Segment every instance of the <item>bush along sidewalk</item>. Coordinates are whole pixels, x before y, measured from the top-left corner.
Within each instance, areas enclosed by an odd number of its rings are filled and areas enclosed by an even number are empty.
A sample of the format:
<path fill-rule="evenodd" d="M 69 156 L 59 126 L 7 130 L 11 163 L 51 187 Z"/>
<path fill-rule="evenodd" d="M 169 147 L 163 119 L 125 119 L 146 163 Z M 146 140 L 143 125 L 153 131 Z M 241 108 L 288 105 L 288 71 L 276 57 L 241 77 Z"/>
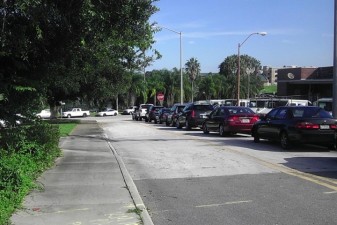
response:
<path fill-rule="evenodd" d="M 39 122 L 33 125 L 4 129 L 0 129 L 0 224 L 10 224 L 9 220 L 14 211 L 20 207 L 25 197 L 33 188 L 38 188 L 35 182 L 42 172 L 54 165 L 55 159 L 62 153 L 58 146 L 60 135 L 59 126 L 54 124 L 48 124 L 43 122 Z"/>

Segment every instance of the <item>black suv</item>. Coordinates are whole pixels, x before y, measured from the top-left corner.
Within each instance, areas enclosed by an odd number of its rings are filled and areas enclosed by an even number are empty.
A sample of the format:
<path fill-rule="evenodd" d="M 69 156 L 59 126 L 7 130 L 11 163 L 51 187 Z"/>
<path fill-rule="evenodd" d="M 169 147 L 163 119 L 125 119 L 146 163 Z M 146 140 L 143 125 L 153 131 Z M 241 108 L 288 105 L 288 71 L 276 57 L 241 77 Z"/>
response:
<path fill-rule="evenodd" d="M 190 103 L 192 104 L 188 104 L 178 116 L 177 120 L 176 121 L 176 127 L 179 129 L 185 126 L 186 130 L 190 130 L 193 127 L 201 127 L 203 122 L 207 117 L 205 116 L 208 114 L 214 109 L 212 104 L 200 104 Z"/>
<path fill-rule="evenodd" d="M 156 106 L 152 105 L 148 110 L 147 114 L 146 115 L 145 122 L 152 122 L 152 119 L 156 124 L 158 120 L 159 122 L 159 110 L 165 107 L 161 106 Z"/>
<path fill-rule="evenodd" d="M 176 118 L 179 113 L 184 109 L 186 105 L 184 104 L 174 104 L 171 108 L 166 120 L 166 126 L 175 126 L 176 124 Z"/>

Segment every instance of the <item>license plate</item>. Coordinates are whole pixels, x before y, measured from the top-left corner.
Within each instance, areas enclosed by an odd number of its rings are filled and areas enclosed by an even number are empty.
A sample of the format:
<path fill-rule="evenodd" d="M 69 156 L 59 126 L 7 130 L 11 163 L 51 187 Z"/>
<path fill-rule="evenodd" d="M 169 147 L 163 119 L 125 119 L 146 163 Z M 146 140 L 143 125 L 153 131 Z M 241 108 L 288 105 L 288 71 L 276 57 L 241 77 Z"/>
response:
<path fill-rule="evenodd" d="M 328 125 L 320 125 L 320 129 L 330 129 L 330 126 Z"/>
<path fill-rule="evenodd" d="M 250 119 L 241 119 L 241 122 L 244 123 L 249 123 L 250 121 Z"/>

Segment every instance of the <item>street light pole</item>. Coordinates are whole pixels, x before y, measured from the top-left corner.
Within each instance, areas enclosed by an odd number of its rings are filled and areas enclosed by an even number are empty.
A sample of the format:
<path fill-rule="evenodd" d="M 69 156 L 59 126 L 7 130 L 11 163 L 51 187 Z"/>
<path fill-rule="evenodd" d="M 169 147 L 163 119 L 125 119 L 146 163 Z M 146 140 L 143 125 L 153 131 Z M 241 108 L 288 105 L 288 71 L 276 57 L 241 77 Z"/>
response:
<path fill-rule="evenodd" d="M 239 103 L 240 99 L 240 49 L 243 44 L 253 35 L 258 34 L 262 36 L 268 35 L 267 34 L 267 32 L 253 32 L 255 33 L 251 33 L 243 42 L 238 44 L 238 61 L 237 65 L 238 63 L 237 76 L 237 96 L 236 94 L 237 100 L 237 106 L 240 106 L 240 101 Z"/>
<path fill-rule="evenodd" d="M 180 96 L 181 104 L 183 104 L 184 91 L 183 90 L 183 79 L 182 62 L 182 32 L 179 32 L 163 26 L 153 26 L 156 27 L 163 28 L 168 30 L 177 34 L 179 34 L 180 40 L 180 80 L 181 78 L 180 85 L 181 92 Z"/>

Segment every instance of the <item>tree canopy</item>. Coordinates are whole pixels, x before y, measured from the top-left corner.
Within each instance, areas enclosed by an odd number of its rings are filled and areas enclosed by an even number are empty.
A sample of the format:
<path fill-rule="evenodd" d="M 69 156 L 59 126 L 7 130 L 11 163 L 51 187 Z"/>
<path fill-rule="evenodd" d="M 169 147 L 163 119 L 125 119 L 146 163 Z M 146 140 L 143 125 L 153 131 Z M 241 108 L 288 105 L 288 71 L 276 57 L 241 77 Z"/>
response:
<path fill-rule="evenodd" d="M 141 63 L 144 59 L 143 52 L 149 49 L 154 42 L 153 37 L 153 31 L 149 22 L 149 17 L 158 10 L 153 4 L 154 0 L 87 0 L 71 1 L 63 0 L 59 1 L 51 0 L 47 1 L 37 0 L 8 0 L 0 2 L 0 21 L 1 27 L 0 42 L 1 46 L 0 53 L 0 93 L 4 96 L 0 101 L 1 107 L 0 118 L 20 112 L 15 106 L 9 113 L 10 105 L 16 105 L 17 99 L 15 95 L 22 93 L 34 95 L 33 99 L 46 98 L 51 106 L 56 105 L 59 100 L 78 98 L 84 98 L 88 100 L 99 99 L 112 96 L 125 91 L 131 80 L 129 71 L 139 69 Z M 26 107 L 33 102 L 26 101 Z"/>

